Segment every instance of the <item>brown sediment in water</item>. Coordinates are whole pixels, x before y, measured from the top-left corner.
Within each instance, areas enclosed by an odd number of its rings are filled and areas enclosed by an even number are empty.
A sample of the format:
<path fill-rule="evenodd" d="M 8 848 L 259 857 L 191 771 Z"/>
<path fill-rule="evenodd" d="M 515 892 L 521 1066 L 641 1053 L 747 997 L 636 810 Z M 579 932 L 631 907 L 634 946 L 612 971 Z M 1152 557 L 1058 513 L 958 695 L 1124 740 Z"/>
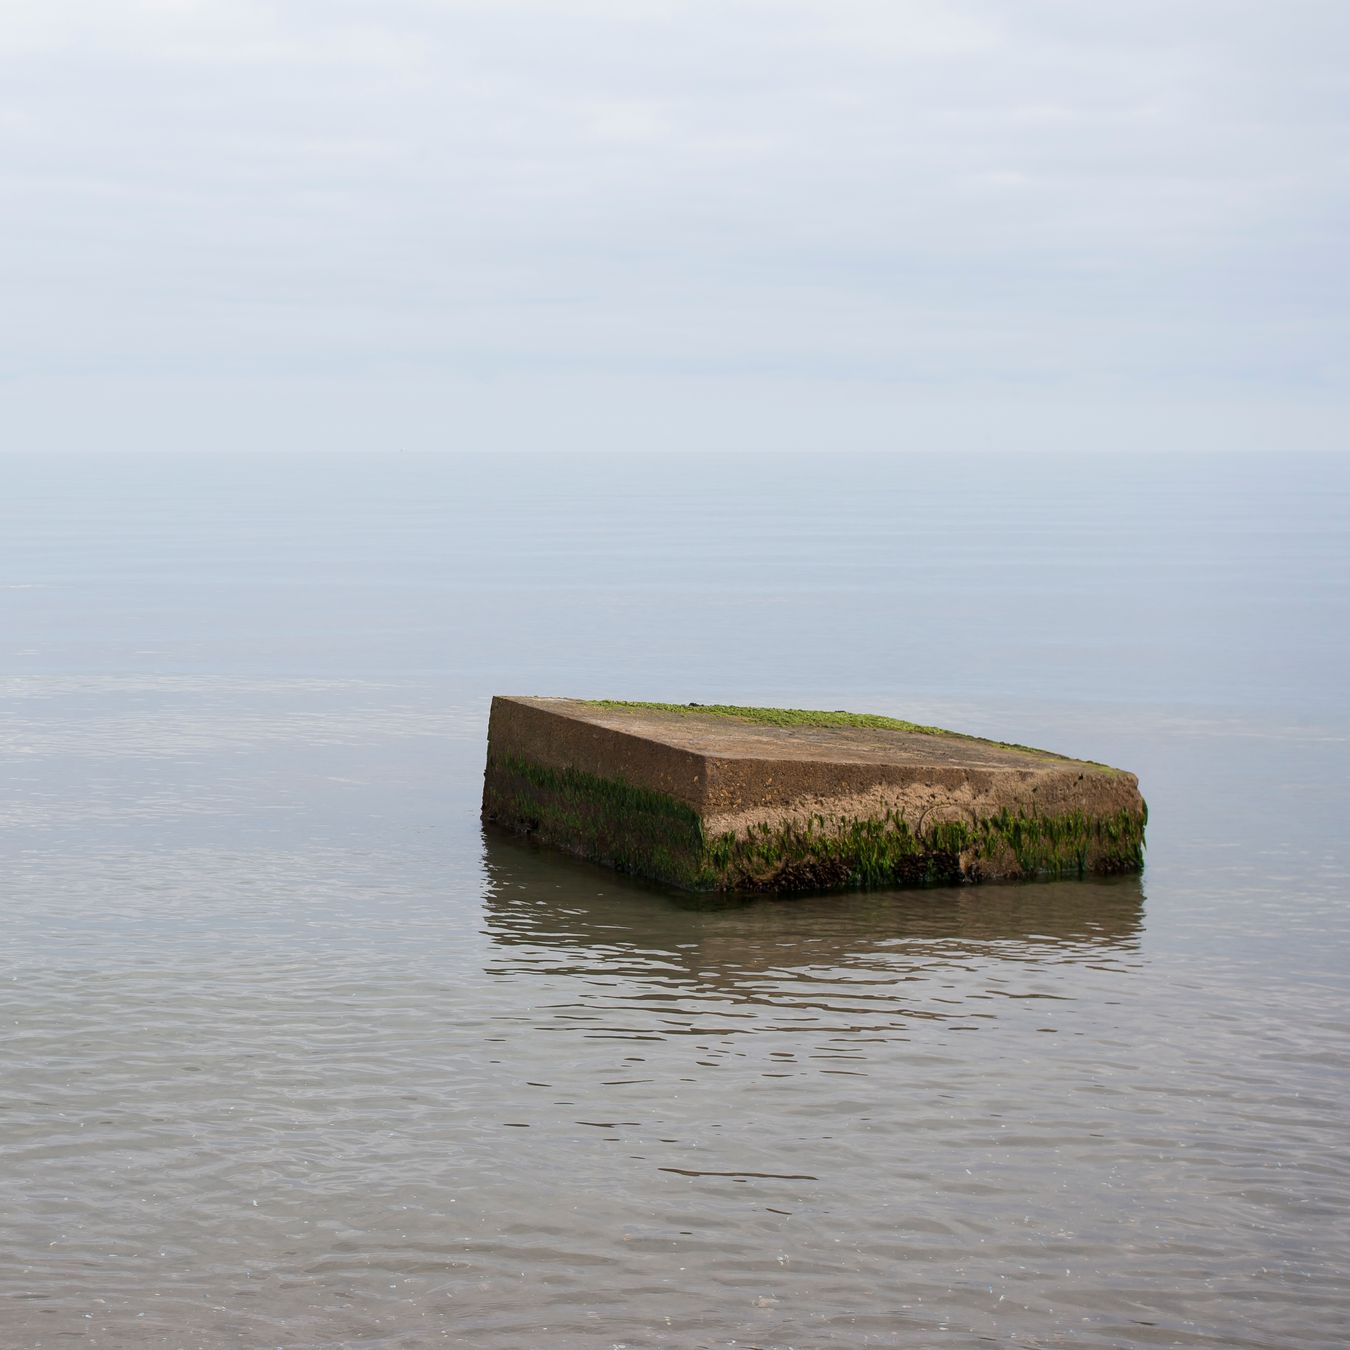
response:
<path fill-rule="evenodd" d="M 483 818 L 598 863 L 694 890 L 797 890 L 848 886 L 942 884 L 1036 876 L 1131 872 L 1141 868 L 1146 808 L 1134 775 L 1096 763 L 867 715 L 499 696 L 492 701 Z"/>

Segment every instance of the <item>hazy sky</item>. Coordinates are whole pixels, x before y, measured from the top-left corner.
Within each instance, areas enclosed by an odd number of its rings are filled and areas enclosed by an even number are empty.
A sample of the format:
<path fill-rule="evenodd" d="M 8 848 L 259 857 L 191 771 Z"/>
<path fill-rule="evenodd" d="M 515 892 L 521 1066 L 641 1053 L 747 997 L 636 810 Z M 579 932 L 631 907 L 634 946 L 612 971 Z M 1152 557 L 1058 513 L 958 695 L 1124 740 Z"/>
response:
<path fill-rule="evenodd" d="M 0 10 L 0 446 L 19 449 L 964 448 L 1349 448 L 1350 5 L 1344 0 L 601 0 L 6 0 Z"/>

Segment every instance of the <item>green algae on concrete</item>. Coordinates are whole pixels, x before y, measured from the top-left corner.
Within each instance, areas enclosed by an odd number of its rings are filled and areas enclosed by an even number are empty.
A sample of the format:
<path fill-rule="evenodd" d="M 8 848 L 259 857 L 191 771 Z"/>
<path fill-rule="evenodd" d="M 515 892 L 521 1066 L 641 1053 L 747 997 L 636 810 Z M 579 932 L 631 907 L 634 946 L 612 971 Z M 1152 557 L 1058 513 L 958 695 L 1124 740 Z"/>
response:
<path fill-rule="evenodd" d="M 1146 809 L 1133 775 L 1093 763 L 868 714 L 551 699 L 497 698 L 492 702 L 483 817 L 544 843 L 625 871 L 693 890 L 748 891 L 947 884 L 991 879 L 1138 871 L 1142 865 Z"/>
<path fill-rule="evenodd" d="M 796 726 L 826 727 L 831 726 L 868 727 L 940 735 L 956 734 L 937 727 L 926 726 L 878 714 L 860 714 L 839 710 L 831 712 L 827 711 L 724 705 L 685 704 L 607 700 L 583 700 L 588 706 L 621 709 L 645 709 L 691 716 L 707 716 L 726 717 L 758 724 L 783 727 Z"/>
<path fill-rule="evenodd" d="M 489 776 L 492 783 L 491 818 L 539 840 L 625 872 L 644 875 L 698 890 L 705 840 L 698 814 L 690 807 L 665 794 L 572 768 L 551 769 L 510 753 L 490 762 Z"/>

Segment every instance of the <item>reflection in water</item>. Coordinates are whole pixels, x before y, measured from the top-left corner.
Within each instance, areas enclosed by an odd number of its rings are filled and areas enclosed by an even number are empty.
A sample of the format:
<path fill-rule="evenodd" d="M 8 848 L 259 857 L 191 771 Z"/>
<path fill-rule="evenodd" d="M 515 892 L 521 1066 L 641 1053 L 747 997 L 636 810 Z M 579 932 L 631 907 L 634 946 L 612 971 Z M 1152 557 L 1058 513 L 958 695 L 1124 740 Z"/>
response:
<path fill-rule="evenodd" d="M 1048 987 L 1060 966 L 1128 969 L 1138 958 L 1145 895 L 1140 877 L 916 891 L 878 891 L 725 903 L 674 893 L 619 877 L 489 827 L 484 830 L 486 932 L 499 950 L 490 968 L 497 975 L 572 975 L 583 981 L 636 982 L 646 998 L 660 999 L 661 1034 L 675 1034 L 668 999 L 679 998 L 686 1014 L 707 998 L 756 1008 L 790 1010 L 797 1021 L 845 1029 L 899 1029 L 912 1019 L 947 1021 L 990 1014 L 971 1005 L 999 998 L 1066 998 Z M 623 1007 L 632 1020 L 643 1004 L 630 995 Z M 726 1034 L 762 1028 L 751 1018 Z"/>

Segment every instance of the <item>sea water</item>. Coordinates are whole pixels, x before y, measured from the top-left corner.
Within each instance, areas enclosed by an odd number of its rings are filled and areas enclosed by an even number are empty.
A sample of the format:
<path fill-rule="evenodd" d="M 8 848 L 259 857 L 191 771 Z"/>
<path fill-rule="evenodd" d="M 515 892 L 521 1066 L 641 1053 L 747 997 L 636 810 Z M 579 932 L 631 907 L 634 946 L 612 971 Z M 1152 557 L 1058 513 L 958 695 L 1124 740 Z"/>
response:
<path fill-rule="evenodd" d="M 20 1347 L 845 1346 L 1343 1346 L 1350 1310 L 1350 459 L 1284 457 L 195 456 L 0 457 L 0 1345 Z M 477 820 L 488 701 L 494 692 L 843 708 L 885 713 L 1107 761 L 1137 772 L 1152 812 L 1143 877 L 701 905 L 485 830 Z"/>

